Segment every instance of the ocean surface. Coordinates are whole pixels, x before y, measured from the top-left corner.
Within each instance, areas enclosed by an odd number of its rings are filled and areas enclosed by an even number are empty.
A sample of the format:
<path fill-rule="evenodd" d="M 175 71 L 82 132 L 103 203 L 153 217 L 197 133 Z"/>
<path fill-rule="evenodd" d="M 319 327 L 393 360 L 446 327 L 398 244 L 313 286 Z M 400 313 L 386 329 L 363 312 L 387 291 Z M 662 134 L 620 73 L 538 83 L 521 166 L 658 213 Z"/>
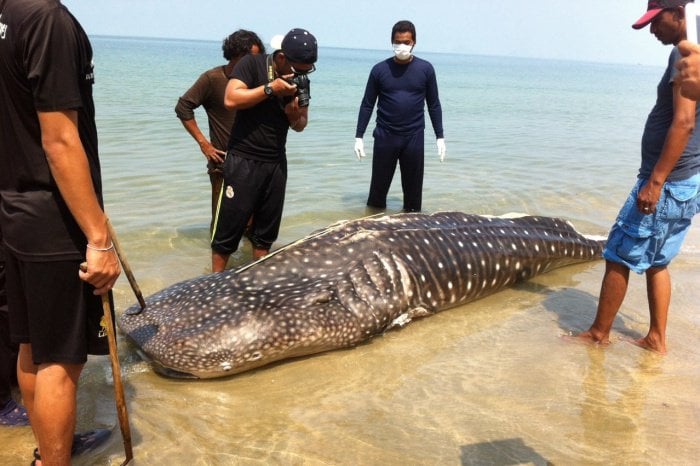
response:
<path fill-rule="evenodd" d="M 120 354 L 137 464 L 208 465 L 324 465 L 697 464 L 700 453 L 700 313 L 700 230 L 693 227 L 680 257 L 672 264 L 673 293 L 668 332 L 669 354 L 663 358 L 622 341 L 646 334 L 648 318 L 644 277 L 633 275 L 608 348 L 596 348 L 570 342 L 560 336 L 586 329 L 594 316 L 603 262 L 563 268 L 485 299 L 424 319 L 353 349 L 326 353 L 219 380 L 181 381 L 158 377 L 120 336 Z M 437 71 L 447 147 L 446 161 L 439 163 L 431 125 L 427 120 L 424 211 L 453 210 L 496 216 L 511 212 L 564 217 L 584 233 L 605 235 L 636 177 L 643 123 L 654 102 L 663 63 L 657 67 L 427 53 L 415 53 L 431 62 Z M 210 187 L 202 154 L 173 112 L 178 98 L 203 71 L 222 62 L 219 42 L 93 37 L 96 72 L 95 96 L 107 210 L 141 288 L 147 296 L 170 284 L 209 272 Z M 371 170 L 372 123 L 364 139 L 368 158 L 359 162 L 353 152 L 356 117 L 369 70 L 391 51 L 321 48 L 312 84 L 309 127 L 301 134 L 291 132 L 288 143 L 289 179 L 279 247 L 339 220 L 363 217 Z M 84 372 L 79 395 L 78 428 L 114 427 L 110 443 L 95 453 L 76 459 L 76 464 L 118 465 L 123 459 L 108 358 L 91 358 Z M 0 429 L 0 465 L 28 464 L 34 445 L 30 429 Z M 136 301 L 123 277 L 115 290 L 117 314 Z M 397 174 L 388 201 L 389 214 L 401 210 L 402 196 Z M 250 260 L 250 246 L 245 242 L 229 263 L 233 268 Z M 204 111 L 196 115 L 201 128 L 207 128 Z"/>

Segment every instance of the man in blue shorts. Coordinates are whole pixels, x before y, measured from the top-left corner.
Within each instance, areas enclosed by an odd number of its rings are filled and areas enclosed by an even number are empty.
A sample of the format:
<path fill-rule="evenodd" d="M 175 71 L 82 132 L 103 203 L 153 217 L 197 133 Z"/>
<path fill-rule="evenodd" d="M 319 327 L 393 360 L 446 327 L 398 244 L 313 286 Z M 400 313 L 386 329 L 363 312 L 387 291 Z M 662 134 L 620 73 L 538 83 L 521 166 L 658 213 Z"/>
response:
<path fill-rule="evenodd" d="M 424 108 L 426 104 L 437 140 L 438 155 L 443 162 L 445 154 L 445 145 L 442 122 L 442 114 L 435 71 L 430 63 L 413 55 L 416 39 L 416 30 L 412 22 L 403 20 L 393 25 L 391 37 L 394 56 L 375 65 L 370 73 L 358 115 L 355 144 L 355 154 L 360 161 L 365 155 L 363 137 L 376 102 L 377 108 L 376 128 L 373 133 L 374 138 L 371 182 L 367 204 L 369 208 L 385 209 L 387 195 L 398 163 L 400 167 L 403 196 L 403 210 L 409 212 L 421 211 L 422 205 L 422 192 L 424 172 Z"/>
<path fill-rule="evenodd" d="M 252 215 L 248 237 L 253 245 L 253 256 L 256 260 L 268 253 L 279 232 L 285 195 L 287 175 L 286 144 L 288 130 L 303 131 L 308 122 L 308 99 L 303 98 L 297 83 L 308 83 L 307 75 L 314 71 L 317 58 L 317 42 L 313 35 L 304 29 L 293 29 L 282 39 L 281 48 L 268 55 L 246 55 L 235 65 L 226 89 L 224 102 L 227 108 L 237 111 L 228 146 L 228 150 L 224 165 L 224 183 L 220 197 L 211 245 L 213 273 L 223 271 L 231 254 L 235 252 Z"/>
<path fill-rule="evenodd" d="M 102 189 L 92 88 L 94 81 L 92 47 L 82 27 L 59 0 L 0 0 L 0 99 L 4 113 L 0 121 L 0 218 L 6 257 L 6 284 L 12 341 L 19 344 L 18 381 L 38 446 L 35 455 L 35 464 L 70 464 L 70 457 L 93 437 L 78 436 L 75 443 L 78 381 L 88 354 L 107 354 L 109 350 L 102 318 L 101 294 L 109 293 L 121 272 L 114 250 L 102 204 Z M 82 262 L 86 262 L 86 271 L 79 270 Z"/>
<path fill-rule="evenodd" d="M 671 295 L 671 284 L 668 265 L 678 253 L 698 207 L 698 193 L 700 189 L 700 127 L 700 114 L 695 102 L 682 95 L 676 64 L 681 58 L 676 45 L 686 37 L 685 14 L 684 8 L 689 0 L 649 0 L 647 12 L 632 27 L 639 30 L 649 24 L 652 32 L 663 45 L 673 45 L 666 70 L 657 89 L 657 101 L 648 117 L 642 140 L 642 162 L 637 181 L 611 230 L 604 253 L 606 265 L 596 317 L 589 330 L 578 336 L 585 340 L 607 345 L 614 319 L 624 299 L 627 289 L 630 269 L 639 274 L 645 273 L 650 316 L 650 327 L 646 336 L 634 342 L 641 347 L 661 353 L 666 353 L 666 327 Z"/>

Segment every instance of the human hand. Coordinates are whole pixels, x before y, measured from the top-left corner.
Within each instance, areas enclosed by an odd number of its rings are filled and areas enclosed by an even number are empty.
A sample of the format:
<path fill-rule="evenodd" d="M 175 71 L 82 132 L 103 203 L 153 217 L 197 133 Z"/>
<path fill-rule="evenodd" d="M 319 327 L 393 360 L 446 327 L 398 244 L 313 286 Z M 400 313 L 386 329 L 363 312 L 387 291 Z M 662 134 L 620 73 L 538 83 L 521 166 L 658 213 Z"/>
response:
<path fill-rule="evenodd" d="M 438 138 L 436 142 L 437 143 L 438 155 L 441 163 L 442 162 L 443 162 L 445 158 L 446 151 L 446 147 L 444 138 Z"/>
<path fill-rule="evenodd" d="M 278 96 L 293 96 L 297 93 L 297 88 L 296 84 L 292 84 L 287 80 L 292 78 L 294 74 L 290 74 L 277 78 L 269 84 L 273 91 L 273 95 Z"/>
<path fill-rule="evenodd" d="M 653 214 L 656 210 L 656 206 L 661 196 L 661 187 L 655 187 L 651 182 L 647 182 L 639 191 L 637 197 L 637 207 L 640 212 L 645 215 Z"/>
<path fill-rule="evenodd" d="M 80 279 L 89 283 L 96 289 L 92 292 L 96 295 L 103 295 L 113 288 L 121 272 L 121 267 L 115 250 L 113 244 L 108 248 L 97 248 L 90 245 L 86 251 L 86 262 L 80 265 L 79 274 Z"/>
<path fill-rule="evenodd" d="M 303 131 L 307 125 L 308 121 L 308 107 L 300 107 L 298 97 L 296 97 L 286 105 L 284 109 L 286 115 L 291 129 L 298 132 Z"/>
<path fill-rule="evenodd" d="M 675 64 L 680 73 L 680 78 L 681 94 L 685 97 L 694 100 L 700 100 L 700 45 L 691 42 L 683 39 L 678 45 L 679 52 L 684 57 Z"/>
<path fill-rule="evenodd" d="M 207 140 L 204 140 L 199 143 L 200 149 L 208 161 L 219 164 L 223 163 L 226 153 L 225 151 L 217 149 Z"/>
<path fill-rule="evenodd" d="M 364 150 L 364 146 L 363 139 L 361 138 L 356 138 L 355 140 L 355 144 L 354 149 L 357 159 L 361 161 L 366 155 Z"/>
<path fill-rule="evenodd" d="M 298 120 L 300 117 L 305 115 L 302 107 L 299 107 L 298 101 L 298 97 L 296 97 L 284 106 L 284 111 L 290 122 Z"/>

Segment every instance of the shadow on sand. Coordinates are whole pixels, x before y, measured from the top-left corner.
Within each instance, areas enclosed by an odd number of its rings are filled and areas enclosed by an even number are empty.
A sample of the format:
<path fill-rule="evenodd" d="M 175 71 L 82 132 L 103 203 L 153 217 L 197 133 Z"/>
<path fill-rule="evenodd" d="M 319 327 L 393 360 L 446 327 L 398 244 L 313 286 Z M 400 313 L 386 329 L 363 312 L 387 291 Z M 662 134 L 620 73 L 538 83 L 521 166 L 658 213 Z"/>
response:
<path fill-rule="evenodd" d="M 543 457 L 536 451 L 525 444 L 521 438 L 508 439 L 486 442 L 470 445 L 465 445 L 461 447 L 461 466 L 502 466 L 526 464 L 531 464 L 539 466 L 544 466 L 552 464 Z"/>

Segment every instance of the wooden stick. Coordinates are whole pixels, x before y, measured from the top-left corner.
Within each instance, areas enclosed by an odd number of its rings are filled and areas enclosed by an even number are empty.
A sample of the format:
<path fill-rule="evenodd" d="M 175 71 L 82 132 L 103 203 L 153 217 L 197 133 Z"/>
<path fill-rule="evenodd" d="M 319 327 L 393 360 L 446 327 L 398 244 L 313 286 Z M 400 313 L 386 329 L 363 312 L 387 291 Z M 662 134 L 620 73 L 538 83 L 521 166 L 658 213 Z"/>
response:
<path fill-rule="evenodd" d="M 109 292 L 101 296 L 102 301 L 104 326 L 107 334 L 109 351 L 115 394 L 115 399 L 118 418 L 122 435 L 126 458 L 121 466 L 127 465 L 133 458 L 133 453 L 131 441 L 131 435 L 122 380 L 117 348 L 116 344 L 115 329 L 112 317 L 112 307 L 110 303 Z M 87 262 L 80 263 L 80 271 L 87 272 Z"/>
<path fill-rule="evenodd" d="M 117 411 L 124 447 L 126 457 L 122 465 L 123 466 L 129 463 L 133 457 L 133 453 L 131 439 L 131 434 L 128 417 L 119 361 L 112 315 L 112 309 L 109 298 L 109 293 L 102 294 L 102 302 L 105 325 L 107 329 L 107 333 L 112 371 Z"/>
<path fill-rule="evenodd" d="M 142 311 L 146 306 L 145 301 L 131 269 L 125 255 L 122 250 L 115 231 L 109 219 L 107 219 L 108 230 L 113 244 L 118 257 L 129 283 L 137 299 Z M 132 314 L 139 314 L 138 313 L 130 313 Z"/>

